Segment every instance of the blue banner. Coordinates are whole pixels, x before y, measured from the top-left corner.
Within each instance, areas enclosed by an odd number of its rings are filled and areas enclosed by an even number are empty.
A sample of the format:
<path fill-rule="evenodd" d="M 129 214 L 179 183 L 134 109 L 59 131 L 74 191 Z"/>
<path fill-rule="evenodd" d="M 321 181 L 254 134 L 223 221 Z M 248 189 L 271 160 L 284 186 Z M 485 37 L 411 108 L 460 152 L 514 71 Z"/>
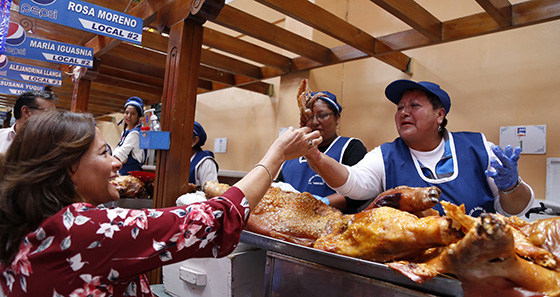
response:
<path fill-rule="evenodd" d="M 29 91 L 37 91 L 41 92 L 45 89 L 43 85 L 32 84 L 28 83 L 15 81 L 4 79 L 0 81 L 0 93 L 3 94 L 15 95 L 19 95 L 24 92 Z"/>
<path fill-rule="evenodd" d="M 0 54 L 4 53 L 6 37 L 8 32 L 9 24 L 10 9 L 11 5 L 11 0 L 0 0 Z"/>
<path fill-rule="evenodd" d="M 0 78 L 23 81 L 58 86 L 62 86 L 62 71 L 17 63 L 11 62 L 8 59 L 6 55 L 0 55 Z"/>
<path fill-rule="evenodd" d="M 143 21 L 141 18 L 135 17 L 124 13 L 86 2 L 77 0 L 20 0 L 20 14 L 26 15 L 31 17 L 38 18 L 70 27 L 134 43 L 141 44 L 142 37 Z"/>
<path fill-rule="evenodd" d="M 91 68 L 93 64 L 93 48 L 86 47 L 35 38 L 28 37 L 22 26 L 14 22 L 10 22 L 8 35 L 6 39 L 5 55 L 49 62 L 58 63 L 81 66 Z"/>

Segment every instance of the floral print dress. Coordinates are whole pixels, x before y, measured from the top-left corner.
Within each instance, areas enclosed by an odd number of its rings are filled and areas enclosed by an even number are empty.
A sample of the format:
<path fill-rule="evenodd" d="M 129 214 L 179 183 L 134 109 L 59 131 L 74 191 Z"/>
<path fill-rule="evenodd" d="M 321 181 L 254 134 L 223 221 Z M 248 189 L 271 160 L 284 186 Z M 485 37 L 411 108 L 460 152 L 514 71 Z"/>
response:
<path fill-rule="evenodd" d="M 241 232 L 245 226 L 249 215 L 249 205 L 242 192 L 237 187 L 232 187 L 220 197 L 214 198 L 208 201 L 185 206 L 160 209 L 148 209 L 136 210 L 132 209 L 95 207 L 86 203 L 76 203 L 64 208 L 55 215 L 43 221 L 37 230 L 26 236 L 14 261 L 8 267 L 0 266 L 0 283 L 5 296 L 43 296 L 54 297 L 67 296 L 71 297 L 152 296 L 145 273 L 158 267 L 195 257 L 222 257 L 231 253 L 238 243 Z"/>

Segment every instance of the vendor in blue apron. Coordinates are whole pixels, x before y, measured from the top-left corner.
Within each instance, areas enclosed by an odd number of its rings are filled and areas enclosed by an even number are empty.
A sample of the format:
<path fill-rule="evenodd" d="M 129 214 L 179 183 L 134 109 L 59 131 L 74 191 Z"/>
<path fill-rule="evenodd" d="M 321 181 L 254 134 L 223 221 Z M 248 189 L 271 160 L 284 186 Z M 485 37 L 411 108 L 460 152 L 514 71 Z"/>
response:
<path fill-rule="evenodd" d="M 323 139 L 322 143 L 318 144 L 318 149 L 338 162 L 347 165 L 353 165 L 360 161 L 367 152 L 367 150 L 362 141 L 356 138 L 342 137 L 337 134 L 337 128 L 340 122 L 342 107 L 337 101 L 337 97 L 333 94 L 327 91 L 310 93 L 314 96 L 320 93 L 319 97 L 311 108 L 312 114 L 308 121 L 306 126 L 310 128 L 314 131 L 319 131 Z M 339 194 L 327 185 L 321 176 L 314 172 L 309 166 L 306 159 L 303 157 L 283 162 L 277 181 L 288 183 L 299 192 L 308 192 L 314 195 L 318 199 L 339 209 L 346 213 L 353 213 L 367 201 L 351 199 Z"/>
<path fill-rule="evenodd" d="M 218 182 L 218 164 L 214 158 L 213 152 L 207 150 L 203 150 L 202 147 L 205 143 L 207 139 L 207 135 L 201 124 L 195 121 L 193 129 L 193 135 L 191 155 L 190 163 L 189 182 L 198 186 L 203 186 L 206 181 L 214 181 Z"/>
<path fill-rule="evenodd" d="M 141 98 L 137 97 L 131 97 L 126 102 L 124 108 L 124 119 L 118 124 L 124 123 L 124 130 L 121 136 L 121 139 L 117 146 L 113 152 L 113 156 L 117 158 L 122 164 L 122 168 L 117 172 L 121 175 L 129 175 L 129 171 L 141 171 L 147 157 L 147 150 L 139 148 L 139 136 L 141 128 L 141 119 L 143 115 L 143 102 Z"/>
<path fill-rule="evenodd" d="M 339 193 L 365 199 L 389 189 L 403 185 L 414 187 L 436 186 L 442 190 L 441 199 L 457 205 L 465 204 L 466 214 L 478 216 L 485 212 L 520 216 L 533 206 L 534 192 L 519 176 L 517 166 L 521 150 L 508 146 L 504 149 L 494 145 L 481 133 L 473 132 L 451 132 L 446 129 L 447 118 L 451 105 L 450 96 L 439 85 L 429 81 L 396 80 L 388 85 L 385 90 L 386 97 L 396 105 L 395 122 L 399 137 L 392 142 L 385 143 L 371 151 L 356 165 L 349 167 L 340 166 L 336 161 L 315 150 L 306 155 L 308 161 L 330 185 L 336 189 Z M 443 214 L 442 206 L 438 204 L 434 208 Z"/>

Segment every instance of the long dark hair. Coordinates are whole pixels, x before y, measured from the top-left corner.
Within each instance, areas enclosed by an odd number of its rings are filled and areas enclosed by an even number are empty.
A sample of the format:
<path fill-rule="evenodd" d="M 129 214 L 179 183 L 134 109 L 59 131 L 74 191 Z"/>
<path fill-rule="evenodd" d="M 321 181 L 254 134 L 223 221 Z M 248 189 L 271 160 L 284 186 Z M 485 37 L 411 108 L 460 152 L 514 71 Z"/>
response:
<path fill-rule="evenodd" d="M 12 262 L 24 237 L 38 227 L 43 220 L 55 214 L 63 208 L 73 203 L 81 200 L 71 179 L 72 166 L 77 164 L 92 144 L 95 138 L 95 128 L 93 117 L 89 114 L 81 114 L 63 111 L 52 111 L 31 117 L 24 123 L 7 152 L 1 161 L 0 176 L 0 263 L 5 266 Z"/>

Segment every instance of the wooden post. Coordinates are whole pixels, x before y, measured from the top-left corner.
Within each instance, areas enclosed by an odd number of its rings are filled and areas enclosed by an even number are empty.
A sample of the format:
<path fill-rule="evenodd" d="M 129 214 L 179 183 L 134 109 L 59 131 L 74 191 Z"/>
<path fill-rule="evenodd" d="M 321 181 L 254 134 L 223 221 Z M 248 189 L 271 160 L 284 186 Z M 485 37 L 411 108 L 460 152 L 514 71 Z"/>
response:
<path fill-rule="evenodd" d="M 170 149 L 158 152 L 155 193 L 156 199 L 156 207 L 167 207 L 176 205 L 175 201 L 181 195 L 185 193 L 188 185 L 191 151 L 192 135 L 196 105 L 196 100 L 203 28 L 200 23 L 188 19 L 171 26 L 170 33 L 164 87 L 161 116 L 162 122 L 162 131 L 170 131 Z"/>
<path fill-rule="evenodd" d="M 78 66 L 74 67 L 72 73 L 73 73 L 72 80 L 74 85 L 73 90 L 72 100 L 71 107 L 71 111 L 81 113 L 87 112 L 88 108 L 90 91 L 91 87 L 91 82 L 96 79 L 99 73 L 100 61 L 99 59 L 94 59 L 93 67 L 90 69 L 83 67 Z"/>
<path fill-rule="evenodd" d="M 189 179 L 189 172 L 194 121 L 195 116 L 199 69 L 202 46 L 203 29 L 202 24 L 208 19 L 216 17 L 224 4 L 224 0 L 208 0 L 191 2 L 189 17 L 170 26 L 163 95 L 162 96 L 161 127 L 163 131 L 170 131 L 170 150 L 160 150 L 157 157 L 154 196 L 154 207 L 158 208 L 175 206 L 177 198 L 186 192 Z M 150 283 L 155 284 L 161 283 L 161 269 L 156 269 L 149 274 Z M 170 20 L 176 17 L 160 16 L 160 20 Z M 181 10 L 175 10 L 168 13 L 176 13 Z"/>
<path fill-rule="evenodd" d="M 71 111 L 81 113 L 87 112 L 87 109 L 89 101 L 89 97 L 91 86 L 91 80 L 85 78 L 85 73 L 88 68 L 78 67 L 74 69 L 72 80 L 74 85 L 73 91 L 71 107 Z"/>

